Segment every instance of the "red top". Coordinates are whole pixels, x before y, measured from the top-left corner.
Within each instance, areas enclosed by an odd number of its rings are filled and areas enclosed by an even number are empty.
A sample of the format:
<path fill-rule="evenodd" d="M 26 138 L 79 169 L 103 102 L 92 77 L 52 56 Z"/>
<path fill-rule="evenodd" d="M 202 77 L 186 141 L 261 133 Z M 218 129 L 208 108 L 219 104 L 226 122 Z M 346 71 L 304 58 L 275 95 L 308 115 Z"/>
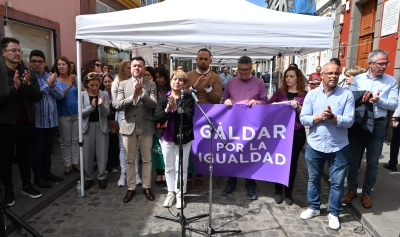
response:
<path fill-rule="evenodd" d="M 319 87 L 321 80 L 322 82 L 322 79 L 321 74 L 318 74 L 314 72 L 314 73 L 311 74 L 309 78 L 309 82 L 311 82 L 318 81 L 319 83 L 317 84 L 310 84 L 310 90 L 312 90 L 316 88 L 316 85 L 318 85 Z"/>

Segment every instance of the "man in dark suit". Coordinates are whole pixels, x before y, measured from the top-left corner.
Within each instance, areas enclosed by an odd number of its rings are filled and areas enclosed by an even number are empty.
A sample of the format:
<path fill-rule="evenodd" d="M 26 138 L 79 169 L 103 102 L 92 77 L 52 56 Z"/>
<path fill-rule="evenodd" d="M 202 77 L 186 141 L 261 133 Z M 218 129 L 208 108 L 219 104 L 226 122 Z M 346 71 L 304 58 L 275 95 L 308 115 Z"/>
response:
<path fill-rule="evenodd" d="M 122 120 L 120 131 L 123 135 L 123 142 L 126 149 L 126 157 L 127 161 L 126 166 L 128 190 L 124 198 L 124 203 L 130 202 L 135 195 L 136 179 L 135 163 L 137 147 L 137 143 L 139 143 L 142 160 L 142 171 L 143 193 L 150 202 L 155 200 L 154 194 L 150 191 L 151 183 L 151 179 L 152 163 L 151 158 L 152 136 L 155 132 L 155 128 L 153 120 L 152 110 L 156 108 L 157 102 L 157 92 L 156 85 L 153 81 L 143 80 L 143 74 L 145 71 L 145 61 L 141 56 L 132 58 L 131 67 L 132 78 L 121 82 L 118 89 L 116 109 L 119 110 L 125 109 L 125 114 Z"/>
<path fill-rule="evenodd" d="M 16 144 L 16 149 L 20 174 L 22 181 L 22 194 L 34 198 L 38 198 L 43 195 L 33 187 L 31 183 L 30 150 L 33 134 L 33 122 L 35 118 L 35 112 L 34 103 L 40 101 L 43 95 L 39 88 L 37 79 L 32 71 L 21 64 L 22 49 L 21 51 L 18 39 L 5 37 L 1 40 L 2 54 L 5 60 L 7 68 L 7 76 L 9 88 L 9 95 L 0 96 L 0 150 L 3 154 L 0 157 L 0 176 L 4 186 L 4 203 L 10 206 L 14 205 L 14 195 L 12 179 L 12 159 L 14 151 L 14 147 Z"/>

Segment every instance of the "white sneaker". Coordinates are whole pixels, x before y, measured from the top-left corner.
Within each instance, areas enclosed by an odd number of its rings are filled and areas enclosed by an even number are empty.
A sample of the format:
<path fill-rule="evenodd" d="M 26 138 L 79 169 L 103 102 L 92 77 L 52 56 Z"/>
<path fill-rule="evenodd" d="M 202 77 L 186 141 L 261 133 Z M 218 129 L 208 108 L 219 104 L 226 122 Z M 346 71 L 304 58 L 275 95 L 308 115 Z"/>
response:
<path fill-rule="evenodd" d="M 164 202 L 163 206 L 167 208 L 169 208 L 173 205 L 176 200 L 176 198 L 174 194 L 170 193 L 168 193 L 167 197 Z"/>
<path fill-rule="evenodd" d="M 136 177 L 136 185 L 142 184 L 142 181 L 139 174 L 137 172 Z"/>
<path fill-rule="evenodd" d="M 329 213 L 328 217 L 329 221 L 329 226 L 331 229 L 338 230 L 340 228 L 340 224 L 339 219 L 338 217 L 333 215 Z"/>
<path fill-rule="evenodd" d="M 182 196 L 181 194 L 177 194 L 176 197 L 176 207 L 177 209 L 181 209 L 182 208 L 181 203 Z M 183 200 L 183 207 L 185 207 L 185 203 Z"/>
<path fill-rule="evenodd" d="M 126 173 L 121 173 L 118 183 L 119 188 L 120 187 L 124 187 L 126 184 Z"/>
<path fill-rule="evenodd" d="M 313 210 L 309 208 L 307 210 L 301 213 L 300 218 L 304 220 L 307 220 L 313 217 L 320 215 L 320 210 Z"/>

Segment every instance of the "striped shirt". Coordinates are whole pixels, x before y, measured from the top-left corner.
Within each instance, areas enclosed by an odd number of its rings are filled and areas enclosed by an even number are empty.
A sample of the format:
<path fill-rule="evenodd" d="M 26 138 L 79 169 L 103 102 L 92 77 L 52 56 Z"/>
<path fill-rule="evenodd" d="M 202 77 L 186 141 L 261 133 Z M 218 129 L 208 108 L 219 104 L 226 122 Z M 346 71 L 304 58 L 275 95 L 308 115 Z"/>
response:
<path fill-rule="evenodd" d="M 50 88 L 46 82 L 50 75 L 45 71 L 42 76 L 41 76 L 36 73 L 38 79 L 40 90 L 43 94 L 43 98 L 39 102 L 35 103 L 35 117 L 34 126 L 37 128 L 50 128 L 58 126 L 58 118 L 57 105 L 56 100 L 60 100 L 64 98 L 64 93 L 58 80 L 58 78 Z"/>

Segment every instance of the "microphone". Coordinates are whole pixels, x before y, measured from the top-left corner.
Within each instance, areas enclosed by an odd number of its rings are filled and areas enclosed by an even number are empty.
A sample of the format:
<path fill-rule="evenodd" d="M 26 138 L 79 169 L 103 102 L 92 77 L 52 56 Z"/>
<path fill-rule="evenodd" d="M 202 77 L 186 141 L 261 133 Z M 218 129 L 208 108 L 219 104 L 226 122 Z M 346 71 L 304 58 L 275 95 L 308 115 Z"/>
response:
<path fill-rule="evenodd" d="M 192 87 L 194 86 L 190 87 L 189 92 L 190 95 L 192 96 L 196 103 L 199 101 L 199 100 L 196 94 L 197 92 L 197 90 Z"/>

